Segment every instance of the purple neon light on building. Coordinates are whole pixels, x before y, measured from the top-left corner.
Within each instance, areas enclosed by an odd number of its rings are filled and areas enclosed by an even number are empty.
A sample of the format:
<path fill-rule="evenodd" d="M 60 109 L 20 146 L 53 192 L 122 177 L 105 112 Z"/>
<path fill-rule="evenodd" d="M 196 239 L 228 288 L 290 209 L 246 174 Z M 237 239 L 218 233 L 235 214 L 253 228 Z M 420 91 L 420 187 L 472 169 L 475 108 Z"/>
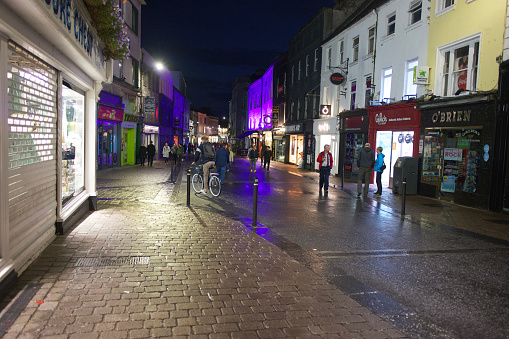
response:
<path fill-rule="evenodd" d="M 270 129 L 272 128 L 273 90 L 273 64 L 267 70 L 262 77 L 251 84 L 248 90 L 248 109 L 247 130 L 257 130 Z"/>

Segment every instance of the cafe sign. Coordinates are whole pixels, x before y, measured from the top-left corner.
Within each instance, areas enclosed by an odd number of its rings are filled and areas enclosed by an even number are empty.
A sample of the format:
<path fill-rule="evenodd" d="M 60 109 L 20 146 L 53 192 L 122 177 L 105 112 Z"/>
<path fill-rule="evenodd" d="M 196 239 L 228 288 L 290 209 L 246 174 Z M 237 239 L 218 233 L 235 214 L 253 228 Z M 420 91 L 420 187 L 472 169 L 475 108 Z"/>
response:
<path fill-rule="evenodd" d="M 331 83 L 335 85 L 339 85 L 343 84 L 345 80 L 345 76 L 343 74 L 339 73 L 333 73 L 332 75 L 331 73 L 330 79 Z"/>

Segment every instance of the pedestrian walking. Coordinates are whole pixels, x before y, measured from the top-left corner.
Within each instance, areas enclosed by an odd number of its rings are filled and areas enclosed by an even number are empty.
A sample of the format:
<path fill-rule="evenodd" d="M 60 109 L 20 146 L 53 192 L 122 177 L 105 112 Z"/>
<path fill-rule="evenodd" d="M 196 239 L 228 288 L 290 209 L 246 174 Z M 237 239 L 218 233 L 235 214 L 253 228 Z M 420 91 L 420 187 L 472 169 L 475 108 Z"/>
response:
<path fill-rule="evenodd" d="M 155 147 L 152 140 L 150 140 L 150 144 L 147 147 L 148 161 L 148 165 L 152 167 L 154 158 L 156 151 Z"/>
<path fill-rule="evenodd" d="M 264 155 L 264 163 L 263 167 L 264 169 L 266 168 L 268 173 L 270 170 L 270 163 L 272 154 L 271 150 L 269 146 L 267 146 Z"/>
<path fill-rule="evenodd" d="M 165 143 L 165 145 L 162 150 L 162 154 L 164 159 L 165 164 L 167 165 L 168 163 L 171 151 L 171 149 L 168 145 L 168 143 Z"/>
<path fill-rule="evenodd" d="M 326 144 L 323 151 L 318 155 L 317 161 L 319 164 L 320 179 L 319 180 L 319 189 L 321 194 L 322 188 L 324 188 L 325 193 L 328 193 L 329 181 L 330 172 L 333 165 L 333 158 L 330 152 L 330 145 Z"/>
<path fill-rule="evenodd" d="M 216 152 L 214 148 L 210 142 L 208 142 L 209 138 L 205 134 L 201 138 L 202 143 L 197 147 L 192 165 L 194 165 L 197 163 L 201 163 L 203 166 L 203 176 L 204 184 L 203 189 L 199 192 L 207 195 L 208 185 L 208 177 L 210 169 L 214 167 L 215 165 Z"/>
<path fill-rule="evenodd" d="M 255 172 L 256 174 L 256 164 L 258 156 L 258 150 L 257 150 L 255 145 L 251 145 L 249 149 L 248 150 L 248 156 L 250 163 L 250 172 Z"/>
<path fill-rule="evenodd" d="M 374 153 L 371 147 L 370 143 L 366 143 L 364 147 L 359 150 L 357 157 L 357 166 L 359 167 L 358 174 L 357 190 L 358 192 L 357 197 L 360 197 L 362 193 L 362 183 L 364 179 L 364 189 L 363 193 L 364 197 L 367 197 L 371 175 L 374 165 L 375 160 Z"/>
<path fill-rule="evenodd" d="M 229 142 L 228 145 L 229 157 L 229 161 L 227 171 L 229 171 L 229 170 L 232 165 L 234 161 L 234 155 L 232 146 Z"/>
<path fill-rule="evenodd" d="M 178 166 L 181 166 L 183 154 L 184 154 L 184 146 L 181 144 L 180 143 L 177 149 L 178 162 Z"/>
<path fill-rule="evenodd" d="M 139 148 L 138 153 L 138 158 L 140 159 L 140 163 L 142 167 L 143 165 L 144 167 L 145 159 L 147 156 L 147 148 L 143 143 Z"/>
<path fill-rule="evenodd" d="M 171 151 L 173 163 L 175 165 L 177 164 L 178 156 L 178 144 L 176 143 L 175 142 L 171 148 Z"/>
<path fill-rule="evenodd" d="M 215 163 L 217 172 L 218 174 L 219 172 L 220 176 L 221 183 L 224 183 L 225 174 L 229 161 L 229 155 L 228 146 L 225 142 L 216 152 Z"/>
<path fill-rule="evenodd" d="M 265 154 L 268 146 L 264 144 L 262 144 L 260 156 L 261 162 L 261 166 L 263 166 L 264 168 Z"/>
<path fill-rule="evenodd" d="M 386 167 L 384 161 L 384 157 L 386 156 L 382 153 L 383 149 L 382 147 L 377 147 L 376 152 L 377 150 L 377 155 L 375 163 L 374 170 L 376 173 L 376 178 L 377 190 L 374 194 L 374 196 L 380 197 L 382 194 L 382 185 L 381 180 L 382 174 Z"/>

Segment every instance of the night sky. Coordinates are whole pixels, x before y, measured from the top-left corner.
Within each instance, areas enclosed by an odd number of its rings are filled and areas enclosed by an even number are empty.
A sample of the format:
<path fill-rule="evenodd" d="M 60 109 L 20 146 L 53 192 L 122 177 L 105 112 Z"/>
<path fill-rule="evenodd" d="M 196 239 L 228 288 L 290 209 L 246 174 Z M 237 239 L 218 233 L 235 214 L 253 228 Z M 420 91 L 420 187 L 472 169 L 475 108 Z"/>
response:
<path fill-rule="evenodd" d="M 142 45 L 157 60 L 162 61 L 165 65 L 180 69 L 183 73 L 187 84 L 187 96 L 194 108 L 211 107 L 214 115 L 223 116 L 228 114 L 228 103 L 231 98 L 231 86 L 236 76 L 252 74 L 258 68 L 266 69 L 274 60 L 276 54 L 287 50 L 289 40 L 323 7 L 334 7 L 335 0 L 257 0 L 253 1 L 153 0 L 146 0 L 147 5 L 142 6 Z"/>

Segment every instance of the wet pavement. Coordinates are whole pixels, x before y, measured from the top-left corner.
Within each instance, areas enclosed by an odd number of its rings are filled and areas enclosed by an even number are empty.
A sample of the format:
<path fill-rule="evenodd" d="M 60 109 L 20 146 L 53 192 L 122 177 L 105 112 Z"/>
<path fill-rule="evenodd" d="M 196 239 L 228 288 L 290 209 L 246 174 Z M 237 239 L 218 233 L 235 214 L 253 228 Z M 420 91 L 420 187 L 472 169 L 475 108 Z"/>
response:
<path fill-rule="evenodd" d="M 246 226 L 250 222 L 248 216 L 218 206 L 238 205 L 243 202 L 250 189 L 249 178 L 238 172 L 239 183 L 226 185 L 222 196 L 216 200 L 193 195 L 191 208 L 185 207 L 186 179 L 182 171 L 174 185 L 169 181 L 169 168 L 160 162 L 154 162 L 154 167 L 127 166 L 98 172 L 98 210 L 87 215 L 71 230 L 51 243 L 20 277 L 16 287 L 0 305 L 0 337 L 7 338 L 202 338 L 401 338 L 410 337 L 394 327 L 395 322 L 384 319 L 351 297 L 351 293 L 330 283 L 317 268 L 325 263 L 316 255 L 262 225 L 254 229 Z M 270 204 L 270 196 L 264 193 L 265 205 L 277 206 L 278 200 Z M 233 169 L 228 175 L 229 180 L 236 175 Z"/>
<path fill-rule="evenodd" d="M 212 211 L 242 222 L 249 228 L 252 223 L 253 183 L 255 175 L 259 180 L 257 234 L 273 243 L 354 299 L 394 325 L 411 337 L 488 338 L 509 338 L 509 296 L 507 287 L 509 280 L 509 219 L 506 215 L 468 208 L 438 200 L 415 196 L 408 196 L 405 216 L 401 217 L 401 197 L 385 190 L 381 199 L 372 197 L 374 185 L 366 199 L 356 199 L 356 183 L 345 183 L 345 189 L 341 191 L 339 178 L 330 178 L 335 187 L 331 187 L 327 196 L 318 192 L 318 174 L 298 169 L 294 166 L 272 163 L 269 174 L 259 168 L 256 174 L 249 174 L 247 160 L 238 158 L 227 177 L 223 192 L 219 198 L 193 194 L 191 202 L 195 210 Z M 185 201 L 185 191 L 176 196 L 176 201 Z"/>

